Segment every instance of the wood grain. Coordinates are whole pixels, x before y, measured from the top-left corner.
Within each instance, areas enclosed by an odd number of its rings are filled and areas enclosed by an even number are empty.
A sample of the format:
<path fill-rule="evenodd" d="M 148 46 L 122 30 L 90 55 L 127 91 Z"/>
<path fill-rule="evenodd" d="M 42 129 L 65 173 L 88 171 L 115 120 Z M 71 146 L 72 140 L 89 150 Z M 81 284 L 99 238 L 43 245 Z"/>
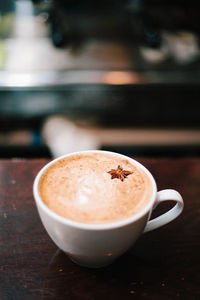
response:
<path fill-rule="evenodd" d="M 177 189 L 183 196 L 185 204 L 184 212 L 174 221 L 164 227 L 143 235 L 129 251 L 109 267 L 101 269 L 89 269 L 80 267 L 69 260 L 67 256 L 53 244 L 43 227 L 39 218 L 32 194 L 32 186 L 35 175 L 47 161 L 46 159 L 34 160 L 0 160 L 0 296 L 0 300 L 65 299 L 69 300 L 80 299 L 86 300 L 97 299 L 164 299 L 200 299 L 200 262 L 199 258 L 200 242 L 200 158 L 186 158 L 174 159 L 162 158 L 158 159 L 138 158 L 152 173 L 157 181 L 158 189 L 171 188 Z M 155 215 L 167 210 L 168 204 L 157 207 Z"/>

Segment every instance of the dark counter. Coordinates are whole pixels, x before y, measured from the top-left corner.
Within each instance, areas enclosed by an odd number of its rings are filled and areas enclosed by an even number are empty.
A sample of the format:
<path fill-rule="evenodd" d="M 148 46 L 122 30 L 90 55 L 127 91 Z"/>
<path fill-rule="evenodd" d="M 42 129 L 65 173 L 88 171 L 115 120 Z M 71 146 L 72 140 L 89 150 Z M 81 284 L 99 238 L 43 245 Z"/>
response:
<path fill-rule="evenodd" d="M 109 267 L 98 269 L 88 269 L 79 266 L 70 261 L 66 255 L 55 246 L 43 228 L 37 212 L 32 193 L 32 186 L 35 175 L 48 160 L 44 159 L 36 160 L 22 160 L 16 159 L 0 161 L 0 300 L 65 299 L 69 300 L 80 299 L 149 299 L 189 299 L 200 299 L 200 262 L 199 258 L 200 242 L 200 158 L 139 158 L 138 160 L 146 166 L 153 173 L 158 185 L 158 189 L 171 188 L 177 189 L 182 195 L 185 203 L 184 211 L 175 221 L 159 229 L 143 235 L 130 250 Z M 157 214 L 162 212 L 166 209 L 168 204 L 163 204 L 155 210 Z"/>

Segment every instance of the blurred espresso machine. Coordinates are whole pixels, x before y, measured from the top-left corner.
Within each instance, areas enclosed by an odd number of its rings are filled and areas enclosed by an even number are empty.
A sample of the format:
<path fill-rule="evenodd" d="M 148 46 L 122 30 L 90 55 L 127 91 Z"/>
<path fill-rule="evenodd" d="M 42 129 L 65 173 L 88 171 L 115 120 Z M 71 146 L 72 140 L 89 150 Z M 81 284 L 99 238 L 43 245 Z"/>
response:
<path fill-rule="evenodd" d="M 22 1 L 18 0 L 17 3 L 26 6 L 28 2 L 32 9 L 31 20 L 36 20 L 36 27 L 40 28 L 34 36 L 32 44 L 28 38 L 27 43 L 27 53 L 32 53 L 32 66 L 16 67 L 13 73 L 11 68 L 0 75 L 0 87 L 4 105 L 0 106 L 0 112 L 3 119 L 13 118 L 24 124 L 28 124 L 39 130 L 46 119 L 52 116 L 59 115 L 90 128 L 91 132 L 99 135 L 103 141 L 103 148 L 115 150 L 122 149 L 137 155 L 162 153 L 166 154 L 175 153 L 179 155 L 190 154 L 199 155 L 200 143 L 200 102 L 199 98 L 200 92 L 200 16 L 198 2 L 191 0 L 174 1 L 170 0 L 105 0 L 101 1 L 85 0 L 42 0 Z M 167 140 L 162 140 L 165 135 Z M 113 146 L 111 141 L 113 136 Z"/>
<path fill-rule="evenodd" d="M 78 0 L 54 0 L 44 1 L 34 0 L 35 6 L 39 12 L 45 14 L 49 37 L 54 46 L 72 53 L 71 64 L 67 69 L 77 71 L 77 73 L 71 73 L 69 83 L 82 83 L 81 89 L 88 85 L 90 86 L 83 91 L 91 90 L 91 97 L 87 91 L 84 100 L 84 91 L 77 101 L 77 106 L 82 105 L 81 112 L 87 110 L 92 112 L 105 123 L 121 126 L 125 125 L 138 126 L 199 126 L 199 116 L 200 50 L 199 46 L 200 28 L 200 15 L 197 2 L 185 0 L 181 1 L 157 0 L 110 0 L 96 1 L 88 0 L 84 1 Z M 76 106 L 76 100 L 72 101 Z"/>

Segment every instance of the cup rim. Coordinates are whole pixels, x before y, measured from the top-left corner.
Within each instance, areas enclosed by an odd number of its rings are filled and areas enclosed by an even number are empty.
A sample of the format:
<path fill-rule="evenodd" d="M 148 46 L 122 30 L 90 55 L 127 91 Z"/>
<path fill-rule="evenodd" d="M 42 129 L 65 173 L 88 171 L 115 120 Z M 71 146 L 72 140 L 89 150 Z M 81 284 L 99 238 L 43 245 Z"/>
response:
<path fill-rule="evenodd" d="M 132 158 L 122 154 L 116 152 L 101 150 L 87 150 L 83 151 L 74 152 L 63 155 L 51 160 L 51 161 L 43 166 L 37 174 L 34 180 L 33 187 L 33 192 L 34 198 L 39 211 L 39 207 L 43 209 L 47 215 L 63 224 L 73 227 L 85 230 L 106 230 L 113 229 L 125 226 L 138 220 L 145 215 L 151 211 L 154 205 L 156 198 L 157 190 L 157 186 L 154 178 L 148 169 L 139 162 Z M 97 153 L 107 154 L 113 156 L 117 156 L 125 159 L 129 161 L 134 165 L 138 167 L 144 171 L 151 181 L 153 192 L 152 190 L 152 195 L 149 201 L 141 211 L 128 218 L 126 218 L 121 220 L 108 223 L 95 224 L 83 223 L 76 221 L 68 219 L 59 215 L 50 209 L 43 201 L 39 193 L 39 187 L 38 189 L 40 179 L 44 172 L 52 165 L 56 162 L 62 159 L 78 155 L 94 154 Z"/>

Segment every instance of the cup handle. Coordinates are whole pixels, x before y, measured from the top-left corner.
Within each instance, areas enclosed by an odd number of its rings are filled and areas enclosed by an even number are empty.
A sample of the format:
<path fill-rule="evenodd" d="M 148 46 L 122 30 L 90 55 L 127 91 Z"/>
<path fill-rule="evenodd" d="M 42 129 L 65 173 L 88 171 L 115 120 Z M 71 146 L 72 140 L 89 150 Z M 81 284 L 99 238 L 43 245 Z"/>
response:
<path fill-rule="evenodd" d="M 153 208 L 154 210 L 156 206 L 162 202 L 167 201 L 175 201 L 176 203 L 176 205 L 167 212 L 158 217 L 155 218 L 147 222 L 147 224 L 144 230 L 144 233 L 150 231 L 151 231 L 164 225 L 170 222 L 180 215 L 183 209 L 184 205 L 183 200 L 181 196 L 177 191 L 170 189 L 167 189 L 157 192 L 157 198 L 154 206 Z"/>

